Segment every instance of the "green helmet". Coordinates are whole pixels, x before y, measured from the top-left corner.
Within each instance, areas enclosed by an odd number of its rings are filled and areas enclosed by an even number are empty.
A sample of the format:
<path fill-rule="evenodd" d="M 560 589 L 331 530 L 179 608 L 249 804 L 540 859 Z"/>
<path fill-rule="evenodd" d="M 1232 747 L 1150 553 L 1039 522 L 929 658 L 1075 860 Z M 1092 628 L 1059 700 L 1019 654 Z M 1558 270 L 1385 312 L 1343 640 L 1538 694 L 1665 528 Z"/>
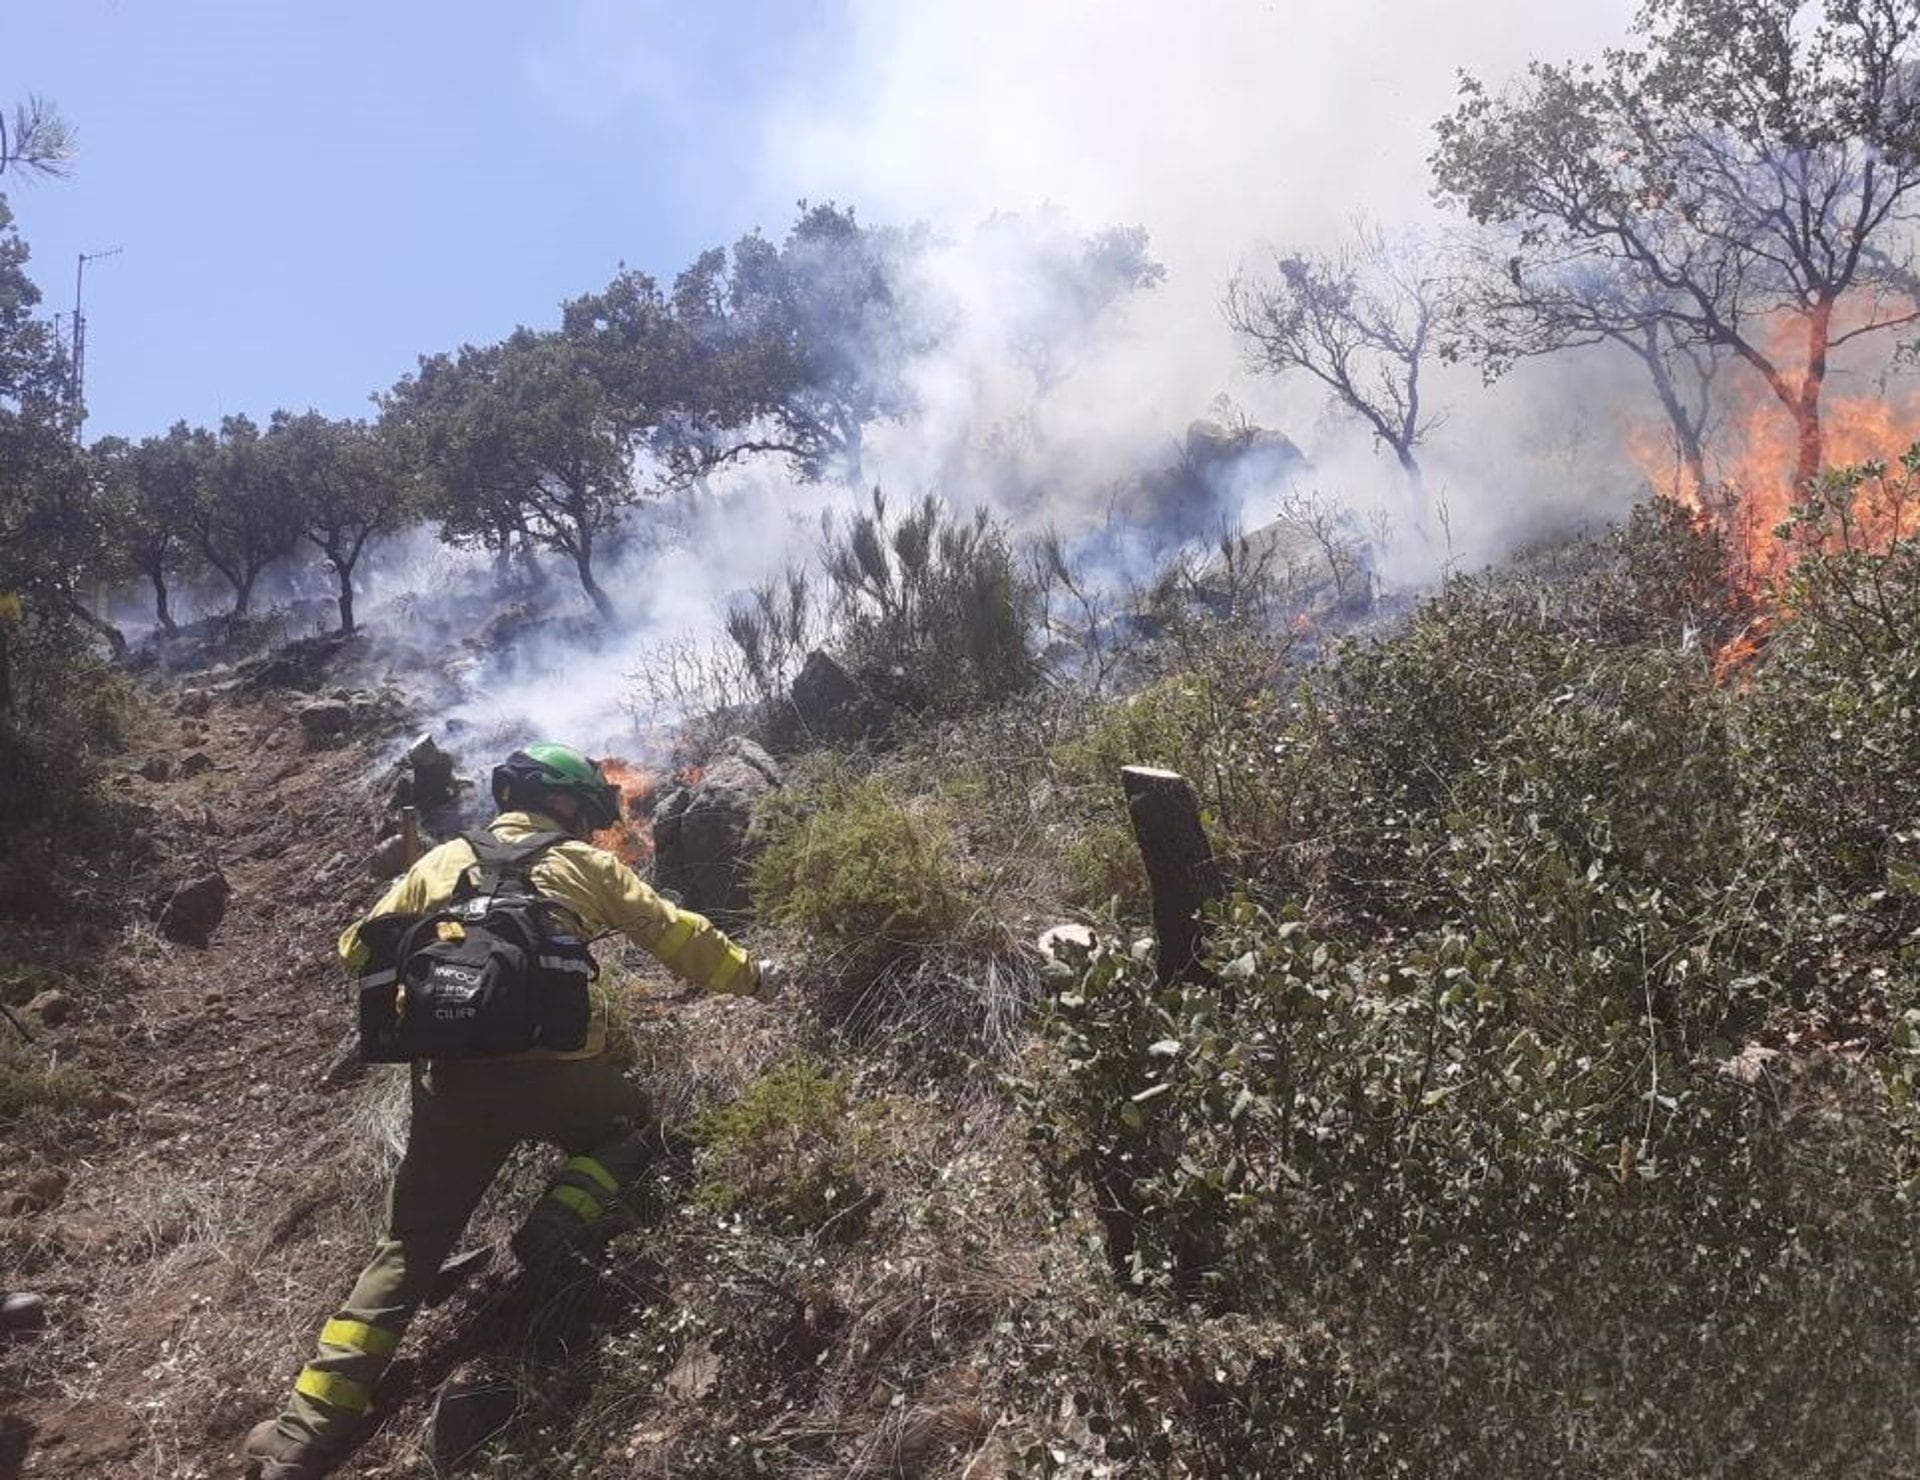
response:
<path fill-rule="evenodd" d="M 608 783 L 596 763 L 580 751 L 561 744 L 542 742 L 515 751 L 492 772 L 492 795 L 497 805 L 524 804 L 537 806 L 542 795 L 560 793 L 578 801 L 584 819 L 593 831 L 610 827 L 619 819 L 619 789 Z"/>

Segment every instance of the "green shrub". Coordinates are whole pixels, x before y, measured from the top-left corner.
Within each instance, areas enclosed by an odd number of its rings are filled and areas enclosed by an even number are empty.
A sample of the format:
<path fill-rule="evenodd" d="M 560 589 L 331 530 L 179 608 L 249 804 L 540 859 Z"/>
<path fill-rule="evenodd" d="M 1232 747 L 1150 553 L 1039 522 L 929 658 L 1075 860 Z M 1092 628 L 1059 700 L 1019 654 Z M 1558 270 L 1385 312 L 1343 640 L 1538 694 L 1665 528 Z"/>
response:
<path fill-rule="evenodd" d="M 1093 1330 L 1077 1381 L 1094 1454 L 1157 1474 L 1865 1474 L 1900 1467 L 1903 1415 L 1874 1377 L 1920 1356 L 1920 1249 L 1907 1208 L 1920 1141 L 1920 761 L 1912 718 L 1920 693 L 1920 555 L 1854 538 L 1860 501 L 1899 505 L 1910 466 L 1890 493 L 1872 468 L 1827 479 L 1787 529 L 1802 551 L 1773 640 L 1749 675 L 1722 680 L 1713 655 L 1740 623 L 1693 524 L 1650 515 L 1567 571 L 1455 583 L 1396 632 L 1354 644 L 1302 686 L 1269 734 L 1285 836 L 1212 924 L 1206 980 L 1162 988 L 1149 962 L 1112 949 L 1093 957 L 1051 1004 L 1024 1098 L 1060 1206 L 1093 1208 L 1122 1283 L 1146 1302 Z"/>
<path fill-rule="evenodd" d="M 41 1062 L 37 1057 L 9 1043 L 0 1043 L 0 1128 L 11 1128 L 26 1118 L 48 1116 L 57 1118 L 81 1112 L 96 1092 L 94 1077 L 75 1067 Z M 0 1024 L 0 1033 L 9 1033 L 13 1030 Z"/>
<path fill-rule="evenodd" d="M 1065 852 L 1069 900 L 1094 909 L 1117 897 L 1127 911 L 1142 912 L 1147 905 L 1144 871 L 1139 862 L 1119 778 L 1122 767 L 1140 765 L 1176 770 L 1193 782 L 1210 840 L 1230 872 L 1251 872 L 1276 842 L 1283 812 L 1271 740 L 1281 702 L 1278 681 L 1288 659 L 1289 642 L 1234 623 L 1186 616 L 1165 659 L 1175 670 L 1129 697 L 1103 706 L 1084 731 L 1052 747 L 1053 766 L 1075 795 L 1078 833 Z"/>
<path fill-rule="evenodd" d="M 828 587 L 829 645 L 843 655 L 848 667 L 873 682 L 880 691 L 914 707 L 948 715 L 1001 700 L 1029 687 L 1037 673 L 1029 648 L 1029 585 L 1019 570 L 1007 533 L 984 508 L 964 520 L 931 494 L 897 518 L 876 487 L 870 508 L 826 525 L 822 557 Z"/>
<path fill-rule="evenodd" d="M 754 866 L 755 908 L 764 919 L 805 929 L 868 968 L 885 967 L 952 932 L 966 916 L 967 906 L 950 827 L 936 807 L 908 808 L 896 802 L 880 781 L 870 779 L 852 782 L 833 781 L 811 794 L 786 803 L 769 819 L 768 843 Z"/>
<path fill-rule="evenodd" d="M 1091 1198 L 1124 1281 L 1206 1315 L 1177 1345 L 1102 1334 L 1094 1402 L 1108 1457 L 1153 1456 L 1152 1473 L 1481 1474 L 1499 1466 L 1527 1473 L 1705 1473 L 1715 1452 L 1777 1404 L 1802 1416 L 1769 1473 L 1812 1473 L 1852 1424 L 1889 1419 L 1853 1388 L 1876 1363 L 1912 1361 L 1920 1253 L 1903 1207 L 1910 1149 L 1871 1073 L 1836 1061 L 1754 1068 L 1750 1084 L 1626 1001 L 1604 949 L 1582 957 L 1444 931 L 1353 950 L 1239 900 L 1215 924 L 1212 983 L 1162 989 L 1149 964 L 1115 950 L 1091 962 L 1048 1015 L 1052 1053 L 1027 1089 L 1038 1148 L 1065 1207 Z M 1615 945 L 1662 926 L 1645 896 L 1612 921 Z"/>
<path fill-rule="evenodd" d="M 1463 906 L 1460 892 L 1493 903 L 1506 891 L 1497 873 L 1461 874 L 1476 837 L 1550 851 L 1575 870 L 1595 869 L 1688 893 L 1736 868 L 1739 791 L 1723 696 L 1711 683 L 1707 652 L 1686 643 L 1688 614 L 1675 610 L 1657 624 L 1637 604 L 1645 594 L 1619 544 L 1638 550 L 1662 538 L 1691 547 L 1698 536 L 1682 525 L 1618 538 L 1614 556 L 1572 579 L 1490 578 L 1455 581 L 1394 633 L 1347 644 L 1305 684 L 1274 743 L 1288 810 L 1263 888 L 1271 897 L 1300 899 L 1347 919 L 1354 929 L 1430 926 Z"/>
<path fill-rule="evenodd" d="M 817 1233 L 832 1224 L 843 1233 L 852 1232 L 871 1200 L 861 1176 L 871 1137 L 851 1104 L 846 1080 L 828 1075 L 814 1062 L 797 1058 L 762 1076 L 734 1101 L 707 1110 L 692 1123 L 692 1134 L 702 1148 L 702 1165 L 694 1196 L 697 1203 L 721 1215 L 742 1214 L 781 1233 Z"/>
<path fill-rule="evenodd" d="M 0 622 L 8 622 L 14 712 L 0 714 L 0 824 L 16 835 L 27 829 L 57 833 L 84 816 L 95 801 L 103 757 L 121 751 L 134 722 L 134 700 L 124 677 L 94 655 L 80 634 L 69 625 L 27 617 L 20 620 L 0 610 Z"/>

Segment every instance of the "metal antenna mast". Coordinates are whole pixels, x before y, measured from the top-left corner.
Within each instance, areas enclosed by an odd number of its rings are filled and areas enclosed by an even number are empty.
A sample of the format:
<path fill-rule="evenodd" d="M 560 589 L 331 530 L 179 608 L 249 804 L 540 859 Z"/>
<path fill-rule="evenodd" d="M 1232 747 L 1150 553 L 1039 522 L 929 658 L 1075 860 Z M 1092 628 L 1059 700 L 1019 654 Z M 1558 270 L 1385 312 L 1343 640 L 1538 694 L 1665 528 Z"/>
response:
<path fill-rule="evenodd" d="M 82 296 L 85 266 L 88 262 L 119 255 L 123 249 L 116 247 L 98 252 L 77 254 L 75 304 L 71 326 L 71 409 L 74 442 L 81 442 L 84 415 L 85 337 L 85 321 L 82 309 Z"/>

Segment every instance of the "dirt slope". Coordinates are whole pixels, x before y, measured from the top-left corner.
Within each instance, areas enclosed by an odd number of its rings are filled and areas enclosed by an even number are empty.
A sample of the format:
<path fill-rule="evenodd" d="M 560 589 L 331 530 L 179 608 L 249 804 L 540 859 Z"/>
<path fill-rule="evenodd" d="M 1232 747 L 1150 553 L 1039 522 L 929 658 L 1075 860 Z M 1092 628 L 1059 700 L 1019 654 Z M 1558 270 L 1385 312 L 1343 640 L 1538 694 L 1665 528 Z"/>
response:
<path fill-rule="evenodd" d="M 40 1035 L 39 1050 L 83 1063 L 101 1085 L 77 1145 L 12 1157 L 0 1187 L 15 1190 L 4 1244 L 15 1266 L 5 1282 L 49 1295 L 51 1329 L 1 1352 L 0 1474 L 55 1477 L 194 1476 L 234 1473 L 233 1448 L 253 1420 L 272 1411 L 297 1367 L 323 1293 L 356 1265 L 377 1204 L 379 1168 L 354 1176 L 350 1116 L 365 1096 L 323 1086 L 319 1076 L 350 1020 L 331 941 L 343 915 L 375 887 L 361 869 L 381 817 L 372 767 L 400 730 L 398 715 L 367 706 L 341 749 L 308 750 L 295 711 L 308 695 L 231 693 L 200 718 L 158 714 L 129 770 L 156 756 L 171 760 L 176 779 L 155 782 L 131 773 L 118 784 L 152 811 L 163 861 L 148 882 L 155 889 L 217 863 L 233 887 L 226 918 L 205 950 L 170 943 L 133 907 L 103 991 L 78 1003 L 72 1020 Z M 43 1208 L 50 1179 L 29 1180 L 53 1162 L 71 1179 Z M 180 761 L 200 752 L 212 769 L 179 780 Z"/>

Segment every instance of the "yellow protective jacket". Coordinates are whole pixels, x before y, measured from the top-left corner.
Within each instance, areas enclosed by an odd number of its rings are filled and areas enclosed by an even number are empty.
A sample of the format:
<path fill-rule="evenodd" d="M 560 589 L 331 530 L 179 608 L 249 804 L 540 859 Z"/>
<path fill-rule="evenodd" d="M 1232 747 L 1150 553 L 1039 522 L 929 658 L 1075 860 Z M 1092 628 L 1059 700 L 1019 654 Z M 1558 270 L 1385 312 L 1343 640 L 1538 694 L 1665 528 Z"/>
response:
<path fill-rule="evenodd" d="M 609 852 L 571 838 L 547 849 L 536 861 L 529 876 L 539 892 L 571 908 L 591 934 L 619 931 L 646 948 L 681 979 L 717 992 L 751 992 L 756 986 L 756 972 L 746 952 L 699 914 L 678 907 L 656 895 L 629 866 Z M 338 951 L 350 970 L 361 971 L 369 953 L 358 937 L 366 921 L 387 914 L 425 914 L 451 901 L 460 877 L 477 862 L 473 849 L 463 838 L 434 847 L 390 886 L 368 915 L 341 934 Z M 538 833 L 566 831 L 546 815 L 524 811 L 500 813 L 489 828 L 504 843 L 514 843 Z M 607 1004 L 605 988 L 595 985 L 591 1026 L 584 1046 L 572 1051 L 530 1050 L 529 1057 L 589 1058 L 605 1051 Z"/>

